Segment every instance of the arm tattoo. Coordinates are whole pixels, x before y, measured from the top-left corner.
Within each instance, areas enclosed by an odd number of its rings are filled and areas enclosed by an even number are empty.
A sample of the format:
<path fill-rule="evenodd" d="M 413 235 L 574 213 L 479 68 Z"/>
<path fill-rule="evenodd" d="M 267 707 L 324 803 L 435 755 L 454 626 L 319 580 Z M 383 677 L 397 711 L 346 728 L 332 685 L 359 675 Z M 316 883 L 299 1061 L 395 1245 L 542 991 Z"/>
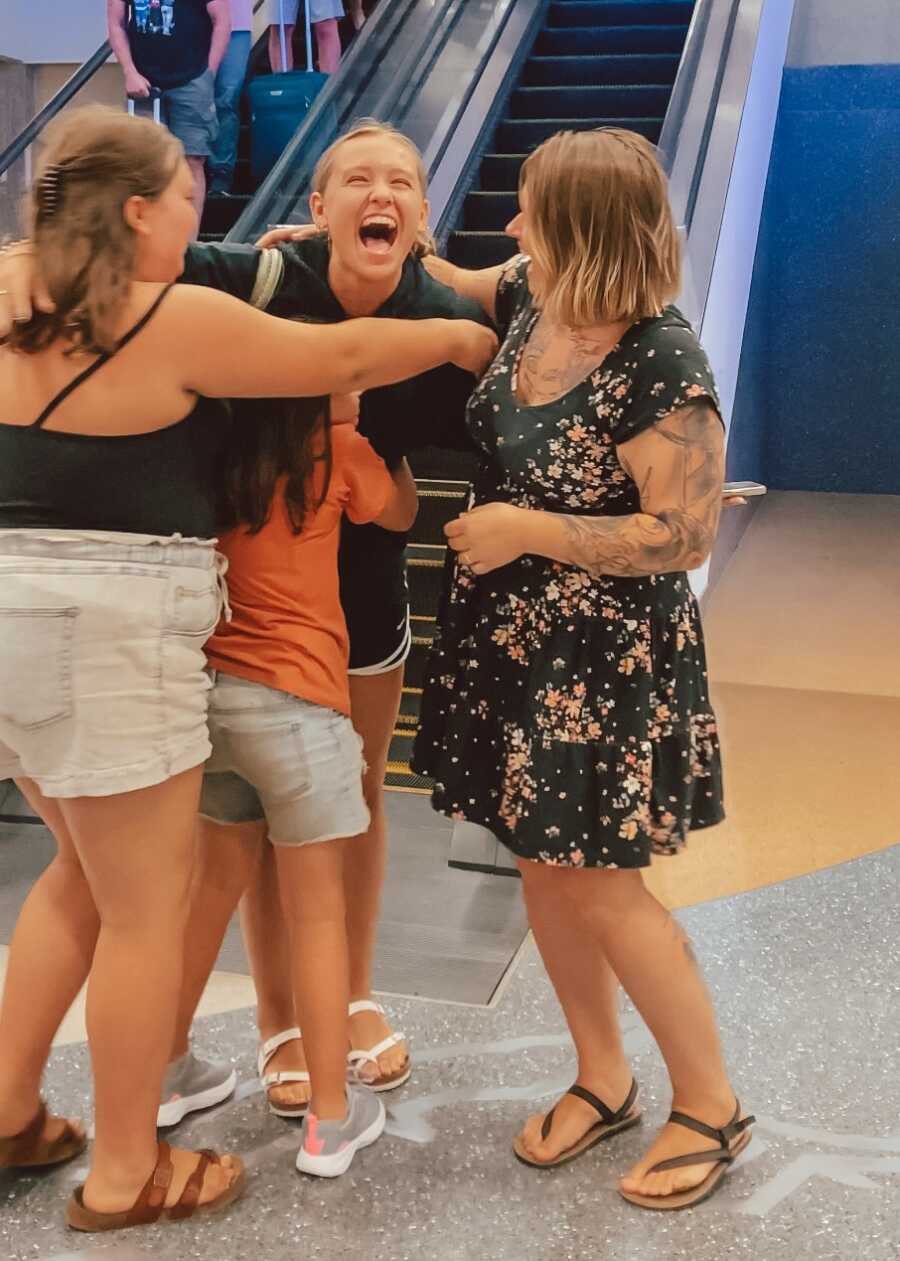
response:
<path fill-rule="evenodd" d="M 567 560 L 595 576 L 607 575 L 633 577 L 698 568 L 711 552 L 719 517 L 723 473 L 722 434 L 720 421 L 708 402 L 701 401 L 677 410 L 658 423 L 642 447 L 643 458 L 631 457 L 622 449 L 620 459 L 627 472 L 639 484 L 642 512 L 622 517 L 560 516 L 566 532 Z"/>

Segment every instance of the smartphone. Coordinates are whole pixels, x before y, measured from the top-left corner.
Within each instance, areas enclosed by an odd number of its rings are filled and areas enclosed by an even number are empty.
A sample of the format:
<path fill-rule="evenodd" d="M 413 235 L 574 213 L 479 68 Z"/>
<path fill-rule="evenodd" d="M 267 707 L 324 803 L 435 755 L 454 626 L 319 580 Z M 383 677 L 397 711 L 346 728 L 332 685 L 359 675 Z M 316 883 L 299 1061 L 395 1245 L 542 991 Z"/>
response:
<path fill-rule="evenodd" d="M 725 483 L 722 489 L 723 497 L 733 497 L 750 498 L 764 496 L 767 492 L 767 486 L 751 481 L 737 481 Z"/>

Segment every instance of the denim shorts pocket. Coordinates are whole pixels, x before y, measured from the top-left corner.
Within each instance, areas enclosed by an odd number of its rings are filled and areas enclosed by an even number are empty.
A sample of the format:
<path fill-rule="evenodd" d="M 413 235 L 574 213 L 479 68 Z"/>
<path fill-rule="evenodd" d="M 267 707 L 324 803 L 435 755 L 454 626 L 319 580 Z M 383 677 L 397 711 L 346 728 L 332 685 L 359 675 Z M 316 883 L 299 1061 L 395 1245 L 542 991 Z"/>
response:
<path fill-rule="evenodd" d="M 164 628 L 167 632 L 182 635 L 208 638 L 216 628 L 220 619 L 222 608 L 221 593 L 217 585 L 212 584 L 208 587 L 197 589 L 176 586 L 169 603 Z"/>
<path fill-rule="evenodd" d="M 79 611 L 77 607 L 30 609 L 0 609 L 0 718 L 22 729 L 35 729 L 69 718 L 73 713 L 72 679 L 73 631 Z"/>

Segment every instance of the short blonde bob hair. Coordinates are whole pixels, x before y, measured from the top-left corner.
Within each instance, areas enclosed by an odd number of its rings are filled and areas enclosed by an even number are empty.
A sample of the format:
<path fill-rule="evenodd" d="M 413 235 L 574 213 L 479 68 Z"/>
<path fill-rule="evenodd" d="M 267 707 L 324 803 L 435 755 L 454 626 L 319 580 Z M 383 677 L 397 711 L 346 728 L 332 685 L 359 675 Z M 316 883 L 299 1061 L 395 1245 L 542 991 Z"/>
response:
<path fill-rule="evenodd" d="M 124 205 L 133 195 L 155 200 L 170 186 L 184 152 L 180 144 L 165 128 L 106 107 L 88 106 L 68 113 L 51 125 L 26 205 L 26 230 L 34 244 L 37 266 L 57 309 L 51 314 L 36 312 L 29 321 L 16 325 L 6 344 L 25 352 L 35 353 L 62 337 L 76 350 L 100 353 L 114 349 L 120 314 L 129 293 L 135 265 L 136 236 L 124 218 Z"/>
<path fill-rule="evenodd" d="M 553 321 L 571 328 L 657 316 L 680 288 L 680 247 L 667 195 L 667 182 L 652 145 L 639 134 L 617 128 L 603 128 L 580 133 L 562 132 L 547 140 L 527 158 L 520 175 L 520 189 L 528 192 L 529 249 L 545 283 L 540 305 Z"/>
<path fill-rule="evenodd" d="M 336 156 L 347 143 L 360 138 L 380 138 L 397 142 L 406 148 L 412 159 L 423 200 L 427 199 L 427 175 L 421 153 L 413 141 L 391 125 L 372 118 L 361 118 L 354 122 L 347 131 L 336 139 L 323 153 L 314 169 L 312 190 L 323 196 L 334 169 Z M 437 252 L 434 239 L 429 229 L 423 228 L 419 233 L 412 250 L 414 257 L 421 257 Z"/>

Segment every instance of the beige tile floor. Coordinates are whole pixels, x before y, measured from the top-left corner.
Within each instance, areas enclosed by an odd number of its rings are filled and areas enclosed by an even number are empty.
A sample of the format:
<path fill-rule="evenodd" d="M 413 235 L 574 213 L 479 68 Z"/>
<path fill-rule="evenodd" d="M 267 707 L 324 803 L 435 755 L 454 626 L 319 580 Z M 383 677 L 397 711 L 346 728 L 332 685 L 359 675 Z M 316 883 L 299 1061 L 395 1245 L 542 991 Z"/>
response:
<path fill-rule="evenodd" d="M 769 496 L 759 509 L 738 550 L 708 599 L 704 617 L 714 699 L 722 731 L 729 819 L 721 827 L 693 836 L 687 853 L 674 863 L 659 859 L 651 870 L 650 885 L 671 906 L 682 906 L 789 879 L 898 843 L 900 834 L 900 497 L 781 493 Z"/>

